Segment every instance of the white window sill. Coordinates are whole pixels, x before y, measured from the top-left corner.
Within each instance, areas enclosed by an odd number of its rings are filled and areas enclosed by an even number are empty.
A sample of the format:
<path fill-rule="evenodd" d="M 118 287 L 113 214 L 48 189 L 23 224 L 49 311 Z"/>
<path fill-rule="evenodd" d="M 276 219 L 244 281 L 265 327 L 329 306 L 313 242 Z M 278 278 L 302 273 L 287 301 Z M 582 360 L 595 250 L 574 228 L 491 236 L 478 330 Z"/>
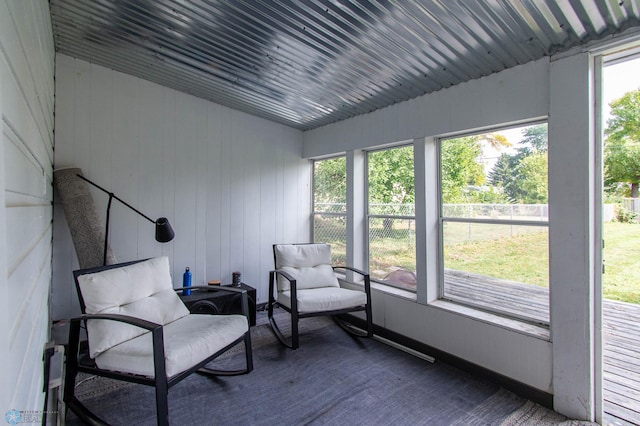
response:
<path fill-rule="evenodd" d="M 383 284 L 371 282 L 371 289 L 390 295 L 408 300 L 417 301 L 417 296 L 415 292 L 413 292 L 399 288 Z"/>
<path fill-rule="evenodd" d="M 514 319 L 505 317 L 444 300 L 437 300 L 429 303 L 429 306 L 466 317 L 492 325 L 510 330 L 544 340 L 551 341 L 549 328 L 541 325 L 537 325 Z"/>
<path fill-rule="evenodd" d="M 547 341 L 551 341 L 549 328 L 545 326 L 533 324 L 516 319 L 506 317 L 448 301 L 442 300 L 437 300 L 429 303 L 427 306 L 445 311 L 498 327 L 504 328 L 519 333 Z M 371 290 L 418 303 L 416 293 L 402 289 L 378 283 L 371 282 Z M 351 285 L 355 288 L 362 288 L 364 283 L 358 282 L 348 282 L 347 286 Z M 341 278 L 340 282 L 345 282 Z"/>

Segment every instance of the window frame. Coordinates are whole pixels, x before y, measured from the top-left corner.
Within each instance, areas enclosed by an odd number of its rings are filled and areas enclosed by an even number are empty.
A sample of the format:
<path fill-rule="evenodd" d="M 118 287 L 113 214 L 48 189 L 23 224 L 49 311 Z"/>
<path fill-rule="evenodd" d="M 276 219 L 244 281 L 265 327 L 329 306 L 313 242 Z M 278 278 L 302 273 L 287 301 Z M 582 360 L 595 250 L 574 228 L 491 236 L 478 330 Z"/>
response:
<path fill-rule="evenodd" d="M 415 213 L 415 207 L 416 201 L 414 200 L 414 216 L 402 215 L 396 216 L 373 214 L 370 213 L 370 189 L 369 174 L 370 158 L 370 154 L 393 149 L 411 147 L 413 151 L 413 164 L 412 164 L 414 183 L 414 192 L 415 190 L 416 171 L 415 168 L 415 146 L 413 141 L 403 141 L 394 144 L 363 150 L 364 156 L 364 171 L 365 175 L 364 188 L 364 218 L 365 222 L 363 235 L 364 241 L 366 265 L 367 270 L 370 274 L 371 256 L 370 239 L 371 226 L 370 228 L 371 219 L 381 219 L 388 218 L 404 220 L 413 220 L 414 224 L 414 232 L 417 233 L 416 226 L 417 221 Z M 410 289 L 397 284 L 381 281 L 383 280 L 371 277 L 371 281 L 381 285 L 410 292 L 416 294 L 418 289 Z M 414 250 L 417 250 L 417 236 L 414 240 L 415 245 Z M 414 261 L 417 267 L 417 253 Z"/>
<path fill-rule="evenodd" d="M 544 227 L 547 232 L 547 249 L 549 245 L 549 220 L 524 220 L 490 219 L 448 217 L 444 216 L 444 208 L 442 188 L 442 147 L 443 141 L 460 138 L 498 132 L 513 129 L 529 127 L 541 124 L 547 124 L 547 136 L 548 134 L 548 119 L 544 119 L 510 125 L 493 127 L 473 132 L 463 132 L 435 138 L 436 145 L 437 165 L 436 163 L 438 180 L 437 187 L 438 217 L 438 248 L 437 252 L 438 270 L 438 295 L 436 300 L 440 300 L 455 304 L 521 321 L 549 327 L 551 321 L 534 321 L 526 315 L 520 315 L 504 311 L 498 308 L 491 308 L 464 301 L 449 299 L 445 294 L 444 224 L 447 222 L 475 224 L 500 225 Z M 546 287 L 550 290 L 550 281 Z M 547 178 L 550 173 L 547 168 Z M 549 299 L 549 311 L 550 309 L 550 297 Z"/>
<path fill-rule="evenodd" d="M 316 172 L 315 164 L 319 162 L 343 158 L 345 162 L 345 184 L 349 183 L 348 182 L 347 155 L 343 153 L 343 154 L 311 159 L 311 200 L 310 198 L 311 206 L 311 241 L 315 243 L 316 231 L 316 219 L 318 216 L 323 217 L 339 217 L 344 218 L 346 224 L 348 217 L 348 206 L 346 201 L 348 194 L 347 195 L 348 189 L 346 184 L 345 186 L 345 210 L 343 213 L 333 212 L 325 212 L 316 210 Z M 345 245 L 347 253 L 349 252 L 348 241 L 348 237 L 345 240 Z"/>

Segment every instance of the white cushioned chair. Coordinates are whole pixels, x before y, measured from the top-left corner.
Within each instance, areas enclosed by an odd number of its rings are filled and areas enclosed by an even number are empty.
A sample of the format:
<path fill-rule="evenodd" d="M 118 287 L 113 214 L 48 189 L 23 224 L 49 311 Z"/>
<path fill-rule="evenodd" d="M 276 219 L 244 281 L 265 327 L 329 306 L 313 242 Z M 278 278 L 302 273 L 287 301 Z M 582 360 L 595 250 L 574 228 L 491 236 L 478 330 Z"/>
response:
<path fill-rule="evenodd" d="M 215 375 L 229 375 L 246 374 L 253 369 L 251 344 L 248 320 L 248 298 L 245 290 L 226 287 L 189 287 L 194 291 L 229 291 L 240 294 L 244 315 L 225 315 L 191 314 L 177 294 L 183 289 L 174 290 L 167 256 L 145 260 L 74 271 L 74 277 L 83 315 L 70 321 L 69 347 L 67 357 L 64 398 L 68 407 L 87 423 L 98 424 L 105 422 L 88 410 L 74 395 L 76 375 L 81 372 L 152 386 L 156 389 L 157 423 L 164 425 L 168 424 L 167 396 L 169 388 L 194 372 Z M 213 370 L 204 366 L 214 359 L 240 342 L 245 342 L 246 369 L 232 371 Z M 81 325 L 86 326 L 88 348 L 80 344 Z"/>
<path fill-rule="evenodd" d="M 344 330 L 361 337 L 372 337 L 372 322 L 370 284 L 370 275 L 351 266 L 332 266 L 331 247 L 327 244 L 312 243 L 314 244 L 273 244 L 275 270 L 270 272 L 269 285 L 268 317 L 274 334 L 283 345 L 296 350 L 299 346 L 298 319 L 316 316 L 331 316 Z M 350 270 L 361 276 L 363 280 L 363 290 L 343 288 L 334 271 L 338 269 Z M 291 314 L 291 338 L 287 339 L 280 330 L 273 316 L 273 309 L 278 306 Z M 366 331 L 364 332 L 348 325 L 342 318 L 342 314 L 364 310 L 366 317 Z"/>

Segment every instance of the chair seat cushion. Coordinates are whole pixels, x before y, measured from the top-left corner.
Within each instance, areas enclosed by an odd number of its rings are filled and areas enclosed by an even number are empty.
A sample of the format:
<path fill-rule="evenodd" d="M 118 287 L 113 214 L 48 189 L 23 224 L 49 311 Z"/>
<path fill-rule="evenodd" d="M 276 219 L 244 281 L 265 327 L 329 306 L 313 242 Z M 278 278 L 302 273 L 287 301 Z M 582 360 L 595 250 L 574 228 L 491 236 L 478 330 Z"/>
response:
<path fill-rule="evenodd" d="M 336 287 L 327 287 L 325 288 L 297 289 L 298 312 L 303 313 L 308 313 L 346 309 L 366 305 L 367 301 L 366 295 L 363 291 L 352 290 Z M 284 306 L 291 307 L 291 298 L 290 291 L 278 292 L 278 302 Z"/>
<path fill-rule="evenodd" d="M 190 314 L 168 324 L 164 326 L 163 333 L 165 352 L 165 365 L 167 377 L 171 377 L 193 366 L 227 346 L 245 334 L 249 329 L 246 317 L 239 315 L 220 315 Z M 144 334 L 108 349 L 95 358 L 97 366 L 104 369 L 154 377 L 154 370 L 152 340 L 151 332 Z"/>

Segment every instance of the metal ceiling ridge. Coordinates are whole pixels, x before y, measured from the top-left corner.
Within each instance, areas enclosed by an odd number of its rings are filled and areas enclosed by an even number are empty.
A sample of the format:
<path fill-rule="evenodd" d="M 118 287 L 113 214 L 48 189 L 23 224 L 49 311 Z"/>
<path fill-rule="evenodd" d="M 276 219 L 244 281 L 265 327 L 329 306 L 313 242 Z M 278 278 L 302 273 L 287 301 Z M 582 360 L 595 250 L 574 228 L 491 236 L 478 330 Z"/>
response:
<path fill-rule="evenodd" d="M 134 73 L 124 73 L 134 76 L 139 76 L 140 74 L 157 75 L 160 79 L 167 76 L 164 74 L 159 74 L 153 70 L 153 68 L 137 62 L 128 61 L 126 56 L 121 64 L 132 70 L 137 71 Z M 99 53 L 94 52 L 94 60 L 89 62 L 101 66 L 117 70 L 119 67 L 112 66 L 120 63 L 110 57 Z M 195 79 L 195 76 L 185 76 L 182 82 L 193 81 L 193 90 L 187 93 L 203 98 L 202 93 L 203 81 L 207 84 L 215 84 L 211 82 L 207 83 L 206 79 Z M 276 103 L 271 104 L 273 111 L 281 111 L 283 115 L 291 113 Z M 231 86 L 219 87 L 223 90 L 217 93 L 221 97 L 228 96 L 224 92 L 232 92 Z M 240 93 L 234 93 L 228 98 L 231 100 L 238 100 L 245 96 Z M 62 51 L 61 53 L 67 54 L 72 57 L 79 57 L 72 52 Z M 170 85 L 174 81 L 165 81 L 165 86 L 176 89 Z M 253 95 L 245 97 L 246 99 L 254 99 Z M 291 122 L 296 123 L 300 121 L 291 119 Z M 149 80 L 153 83 L 159 84 L 155 80 Z M 245 103 L 237 102 L 238 105 L 245 105 Z"/>
<path fill-rule="evenodd" d="M 127 38 L 123 36 L 121 39 L 124 42 L 129 42 L 131 41 Z M 366 99 L 367 95 L 366 93 L 362 93 L 362 98 L 365 99 Z M 249 81 L 251 81 L 244 78 L 243 78 L 244 80 Z M 173 50 L 177 51 L 179 50 L 175 49 Z"/>
<path fill-rule="evenodd" d="M 91 54 L 93 55 L 95 51 L 95 50 L 92 49 L 91 51 L 92 53 Z M 231 80 L 230 78 L 229 80 Z M 88 50 L 88 49 L 87 48 L 87 50 Z M 231 84 L 231 83 L 230 82 L 230 84 Z"/>
<path fill-rule="evenodd" d="M 304 131 L 373 111 L 548 56 L 554 59 L 567 52 L 615 40 L 621 35 L 636 32 L 640 24 L 640 0 L 499 0 L 466 2 L 446 0 L 298 0 L 49 0 L 56 51 L 126 73 Z"/>
<path fill-rule="evenodd" d="M 354 70 L 359 69 L 365 66 L 370 67 L 373 65 L 368 63 L 357 62 L 352 64 L 347 70 L 354 78 L 361 78 L 362 74 Z M 308 25 L 304 26 L 301 22 L 293 27 L 298 28 L 302 27 L 304 32 L 308 36 L 311 31 L 318 33 L 316 29 Z M 396 74 L 403 71 L 403 69 L 396 66 L 394 64 L 387 61 L 387 66 L 394 68 Z M 405 90 L 401 88 L 398 90 L 398 86 L 390 86 L 389 89 L 392 89 L 402 92 Z M 324 38 L 323 43 L 317 46 L 319 47 L 327 45 L 329 40 L 326 38 Z M 337 59 L 330 56 L 325 55 L 327 60 L 327 64 L 332 63 L 329 59 L 333 59 L 333 60 Z M 325 52 L 324 50 L 316 50 L 316 53 Z M 272 3 L 268 3 L 267 7 L 272 7 Z M 357 49 L 357 44 L 352 46 Z M 366 99 L 367 94 L 364 94 L 364 99 Z M 318 35 L 314 37 L 318 40 Z M 297 38 L 300 35 L 295 34 Z M 343 74 L 345 69 L 342 68 Z M 379 69 L 379 63 L 378 66 Z"/>
<path fill-rule="evenodd" d="M 301 126 L 306 122 L 317 122 L 322 125 L 330 123 L 328 121 L 316 118 L 303 120 L 299 115 L 292 116 L 290 111 L 284 112 L 278 104 L 274 104 L 267 117 L 272 121 L 277 122 L 302 130 L 309 130 L 308 126 Z M 239 110 L 247 112 L 247 105 L 251 106 L 251 102 L 239 102 L 243 97 L 236 93 L 224 93 L 216 95 L 219 97 L 213 99 L 206 99 L 223 106 L 234 107 Z M 172 87 L 169 81 L 163 81 L 165 86 L 198 97 L 203 98 L 201 80 L 196 80 L 188 76 L 186 79 L 192 83 L 182 85 L 181 88 Z M 155 75 L 154 71 L 144 65 L 132 66 L 130 62 L 125 61 L 124 64 L 135 72 L 125 73 L 135 76 L 140 74 Z M 105 62 L 109 62 L 113 65 L 112 61 L 107 57 L 106 61 L 95 60 L 91 62 L 101 66 L 114 68 Z M 253 107 L 251 111 L 254 115 L 265 117 L 264 110 Z M 344 114 L 340 119 L 351 117 L 360 114 L 358 111 Z M 60 52 L 68 54 L 72 57 L 78 57 L 71 52 Z M 153 83 L 158 84 L 158 80 L 145 78 Z M 160 80 L 164 77 L 163 73 L 158 75 Z M 105 58 L 98 54 L 95 59 Z M 254 99 L 250 97 L 244 97 L 246 99 Z M 273 112 L 283 111 L 277 114 Z"/>

